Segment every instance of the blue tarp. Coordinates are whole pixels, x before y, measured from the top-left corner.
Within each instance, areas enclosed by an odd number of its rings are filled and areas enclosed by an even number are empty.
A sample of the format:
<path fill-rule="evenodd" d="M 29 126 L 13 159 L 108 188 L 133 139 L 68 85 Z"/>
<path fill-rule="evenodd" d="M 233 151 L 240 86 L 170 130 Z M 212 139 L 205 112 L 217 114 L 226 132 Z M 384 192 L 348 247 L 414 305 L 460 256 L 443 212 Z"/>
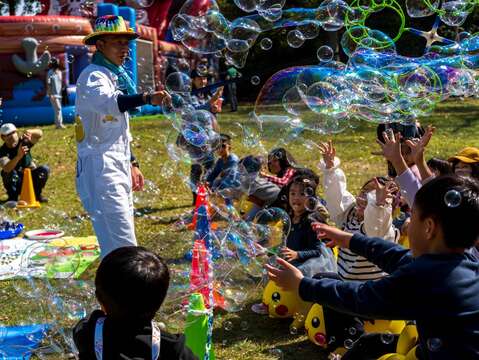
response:
<path fill-rule="evenodd" d="M 49 324 L 33 324 L 35 325 L 15 326 L 0 326 L 0 359 L 19 360 L 26 360 L 30 358 L 34 349 L 37 348 L 40 343 L 43 339 L 49 327 Z"/>

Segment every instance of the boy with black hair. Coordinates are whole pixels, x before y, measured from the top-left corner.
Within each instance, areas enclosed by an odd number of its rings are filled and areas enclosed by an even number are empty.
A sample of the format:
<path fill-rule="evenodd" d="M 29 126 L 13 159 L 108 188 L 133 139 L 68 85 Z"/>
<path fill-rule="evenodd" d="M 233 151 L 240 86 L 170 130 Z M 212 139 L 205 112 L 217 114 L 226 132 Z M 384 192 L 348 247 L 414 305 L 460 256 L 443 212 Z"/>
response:
<path fill-rule="evenodd" d="M 267 265 L 270 278 L 283 288 L 298 292 L 303 300 L 316 302 L 343 312 L 378 319 L 393 319 L 416 320 L 420 342 L 415 355 L 420 359 L 448 360 L 457 359 L 479 359 L 479 262 L 466 250 L 474 245 L 479 237 L 479 184 L 473 180 L 454 176 L 443 176 L 429 181 L 417 192 L 408 231 L 411 250 L 405 249 L 399 245 L 376 238 L 369 238 L 360 234 L 351 234 L 323 224 L 315 224 L 319 238 L 331 238 L 330 245 L 349 248 L 377 265 L 390 275 L 378 280 L 363 282 L 342 281 L 328 278 L 314 279 L 304 277 L 300 271 L 286 261 L 278 259 L 281 269 Z"/>
<path fill-rule="evenodd" d="M 166 359 L 192 360 L 197 359 L 185 345 L 185 339 L 183 335 L 172 335 L 159 330 L 152 320 L 166 297 L 170 279 L 169 270 L 161 257 L 145 248 L 132 246 L 119 248 L 111 252 L 102 260 L 96 274 L 95 283 L 97 299 L 101 306 L 101 310 L 96 310 L 87 318 L 80 321 L 73 330 L 74 341 L 79 351 L 79 359 L 143 359 L 147 360 Z"/>
<path fill-rule="evenodd" d="M 215 164 L 214 168 L 208 175 L 206 179 L 209 186 L 214 189 L 220 185 L 219 183 L 224 175 L 227 175 L 227 171 L 234 171 L 237 166 L 239 162 L 239 157 L 232 152 L 231 138 L 229 135 L 221 133 L 220 136 L 220 146 L 217 151 L 219 157 Z"/>

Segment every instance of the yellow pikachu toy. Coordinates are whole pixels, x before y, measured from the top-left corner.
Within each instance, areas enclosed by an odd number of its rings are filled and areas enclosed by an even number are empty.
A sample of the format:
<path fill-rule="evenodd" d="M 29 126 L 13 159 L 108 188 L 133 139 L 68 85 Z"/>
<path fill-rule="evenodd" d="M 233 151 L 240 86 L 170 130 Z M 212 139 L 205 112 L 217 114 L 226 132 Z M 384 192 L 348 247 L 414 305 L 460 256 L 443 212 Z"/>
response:
<path fill-rule="evenodd" d="M 323 309 L 321 305 L 317 304 L 313 304 L 306 318 L 305 323 L 305 329 L 307 333 L 308 337 L 313 343 L 317 345 L 325 348 L 328 343 L 325 320 Z"/>
<path fill-rule="evenodd" d="M 377 320 L 365 321 L 350 315 L 338 312 L 315 303 L 309 311 L 304 324 L 307 335 L 311 342 L 329 351 L 333 351 L 337 354 L 343 355 L 347 351 L 345 347 L 346 341 L 353 343 L 363 335 L 368 333 L 383 334 L 401 334 L 405 333 L 405 327 L 406 325 L 404 321 L 397 321 Z M 397 343 L 400 348 L 401 341 Z M 386 360 L 395 360 L 395 358 L 388 359 Z M 401 345 L 403 349 L 406 345 Z"/>
<path fill-rule="evenodd" d="M 294 318 L 293 322 L 290 326 L 291 330 L 302 328 L 304 324 L 304 320 L 308 312 L 312 305 L 312 303 L 303 301 L 298 295 L 292 292 L 280 289 L 273 281 L 269 281 L 264 289 L 262 301 L 268 308 L 268 313 L 270 317 L 277 318 Z"/>
<path fill-rule="evenodd" d="M 366 333 L 386 333 L 400 335 L 406 325 L 405 321 L 399 320 L 368 320 L 364 322 L 364 329 Z"/>
<path fill-rule="evenodd" d="M 416 353 L 417 344 L 418 340 L 418 334 L 416 326 L 411 324 L 407 324 L 404 328 L 401 333 L 396 347 L 396 353 L 392 353 L 381 356 L 378 360 L 417 360 Z"/>

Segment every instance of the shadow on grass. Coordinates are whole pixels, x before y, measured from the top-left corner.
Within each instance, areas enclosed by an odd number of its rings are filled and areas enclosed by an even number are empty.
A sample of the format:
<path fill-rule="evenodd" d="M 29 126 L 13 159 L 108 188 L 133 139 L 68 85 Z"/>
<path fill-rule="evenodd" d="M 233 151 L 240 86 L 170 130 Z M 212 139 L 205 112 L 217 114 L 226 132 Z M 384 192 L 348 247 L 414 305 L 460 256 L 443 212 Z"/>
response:
<path fill-rule="evenodd" d="M 458 132 L 465 129 L 475 125 L 474 123 L 478 121 L 479 119 L 479 108 L 477 112 L 478 113 L 465 116 L 461 117 L 460 119 L 460 123 L 457 123 L 451 124 L 452 128 L 452 132 Z"/>
<path fill-rule="evenodd" d="M 477 104 L 471 105 L 466 104 L 466 106 L 460 106 L 462 105 L 456 103 L 456 106 L 452 105 L 444 105 L 438 108 L 437 110 L 442 113 L 458 114 L 459 113 L 471 113 L 478 112 L 479 110 L 479 106 L 475 105 Z"/>
<path fill-rule="evenodd" d="M 191 204 L 180 204 L 178 205 L 174 205 L 163 207 L 153 207 L 147 206 L 135 208 L 135 211 L 144 214 L 149 214 L 157 212 L 167 211 L 181 209 L 189 207 L 191 207 Z"/>

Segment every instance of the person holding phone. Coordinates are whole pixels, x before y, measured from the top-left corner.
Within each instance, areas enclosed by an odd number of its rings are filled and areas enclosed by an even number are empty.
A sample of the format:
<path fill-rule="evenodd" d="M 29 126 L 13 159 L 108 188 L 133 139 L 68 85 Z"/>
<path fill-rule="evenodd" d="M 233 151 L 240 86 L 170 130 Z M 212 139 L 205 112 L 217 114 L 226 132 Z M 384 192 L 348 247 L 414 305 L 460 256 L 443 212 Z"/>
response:
<path fill-rule="evenodd" d="M 42 195 L 42 191 L 46 184 L 49 174 L 49 169 L 46 165 L 37 166 L 33 161 L 30 151 L 33 146 L 42 138 L 43 134 L 42 130 L 38 129 L 28 129 L 20 136 L 15 125 L 11 123 L 5 123 L 0 128 L 0 135 L 4 143 L 0 148 L 0 164 L 3 183 L 8 195 L 8 201 L 17 201 L 21 191 L 23 176 L 23 171 L 26 167 L 31 169 L 32 179 L 36 198 L 40 203 L 49 201 Z"/>

